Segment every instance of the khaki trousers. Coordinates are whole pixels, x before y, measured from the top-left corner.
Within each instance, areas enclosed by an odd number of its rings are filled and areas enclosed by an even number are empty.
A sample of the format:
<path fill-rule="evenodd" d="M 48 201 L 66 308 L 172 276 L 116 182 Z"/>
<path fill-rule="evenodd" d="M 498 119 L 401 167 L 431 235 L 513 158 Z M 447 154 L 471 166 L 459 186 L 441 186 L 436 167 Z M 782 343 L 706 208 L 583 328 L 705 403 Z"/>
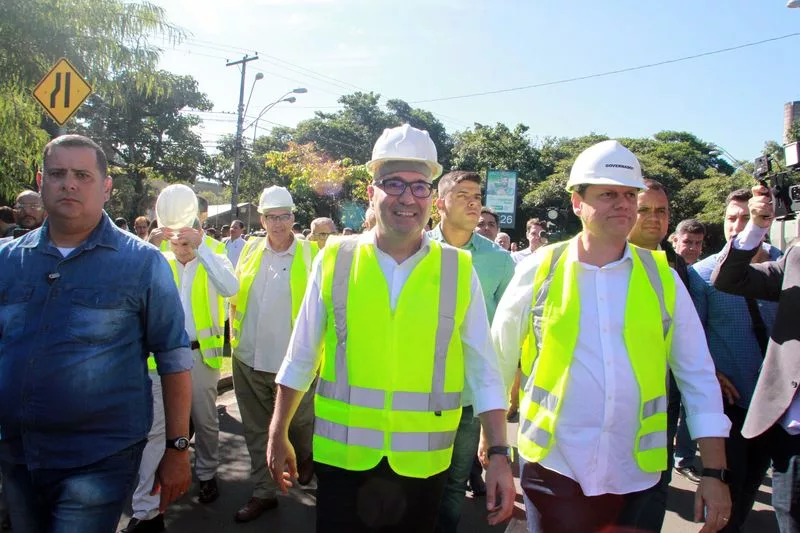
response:
<path fill-rule="evenodd" d="M 262 498 L 275 498 L 278 489 L 268 470 L 266 463 L 266 453 L 268 437 L 268 430 L 274 410 L 277 393 L 277 387 L 275 381 L 276 374 L 254 370 L 234 356 L 232 363 L 232 369 L 235 393 L 242 420 L 245 439 L 251 459 L 251 477 L 254 483 L 253 497 Z M 314 384 L 304 396 L 298 409 L 290 425 L 289 435 L 297 456 L 298 462 L 308 458 L 312 452 L 312 447 L 314 416 L 313 400 L 314 394 Z"/>

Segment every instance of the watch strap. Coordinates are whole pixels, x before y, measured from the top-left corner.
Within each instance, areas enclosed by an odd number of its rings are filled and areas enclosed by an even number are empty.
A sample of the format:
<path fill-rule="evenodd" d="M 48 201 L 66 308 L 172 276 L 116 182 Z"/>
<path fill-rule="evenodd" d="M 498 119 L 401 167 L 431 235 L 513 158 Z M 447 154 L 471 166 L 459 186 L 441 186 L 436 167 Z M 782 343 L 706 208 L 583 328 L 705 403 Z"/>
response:
<path fill-rule="evenodd" d="M 490 446 L 487 451 L 487 457 L 491 457 L 493 455 L 502 455 L 506 457 L 509 462 L 513 462 L 513 449 L 509 446 Z"/>
<path fill-rule="evenodd" d="M 727 469 L 721 469 L 703 468 L 701 474 L 702 477 L 711 477 L 719 480 L 727 484 L 731 482 L 731 471 Z"/>

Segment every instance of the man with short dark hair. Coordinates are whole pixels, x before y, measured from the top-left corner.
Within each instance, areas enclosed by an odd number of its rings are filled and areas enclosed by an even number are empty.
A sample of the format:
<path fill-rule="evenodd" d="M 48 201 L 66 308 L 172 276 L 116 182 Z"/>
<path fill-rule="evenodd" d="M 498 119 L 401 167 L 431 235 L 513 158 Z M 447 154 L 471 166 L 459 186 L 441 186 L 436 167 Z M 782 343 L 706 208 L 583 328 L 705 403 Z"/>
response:
<path fill-rule="evenodd" d="M 222 242 L 227 242 L 227 241 L 230 237 L 230 230 L 231 226 L 227 224 L 225 224 L 221 227 L 220 232 L 220 237 Z"/>
<path fill-rule="evenodd" d="M 227 256 L 235 269 L 246 242 L 242 235 L 244 231 L 244 223 L 240 220 L 234 220 L 229 229 L 229 238 L 224 241 L 227 253 Z"/>
<path fill-rule="evenodd" d="M 546 232 L 546 224 L 538 218 L 530 218 L 526 224 L 526 237 L 530 246 L 522 250 L 510 253 L 515 263 L 519 263 L 524 259 L 528 257 L 537 249 L 547 243 Z"/>
<path fill-rule="evenodd" d="M 777 314 L 777 305 L 773 302 L 724 293 L 712 285 L 712 274 L 723 256 L 721 251 L 704 259 L 689 267 L 689 289 L 704 327 L 709 347 L 725 402 L 725 412 L 732 423 L 730 436 L 726 443 L 727 462 L 733 473 L 731 492 L 733 508 L 727 532 L 738 532 L 744 523 L 769 465 L 773 446 L 773 439 L 768 434 L 746 439 L 742 432 L 746 415 L 755 391 L 764 362 L 765 350 Z M 744 230 L 750 219 L 748 203 L 752 196 L 750 189 L 738 189 L 727 196 L 724 223 L 725 238 L 729 242 Z M 777 260 L 782 254 L 777 248 L 761 243 L 751 260 L 752 264 Z"/>
<path fill-rule="evenodd" d="M 475 231 L 482 236 L 495 243 L 499 229 L 499 219 L 496 213 L 490 208 L 485 206 L 481 208 L 479 220 Z"/>
<path fill-rule="evenodd" d="M 775 215 L 774 197 L 766 187 L 757 186 L 752 189 L 753 197 L 748 201 L 749 221 L 742 231 L 726 245 L 712 275 L 713 284 L 721 290 L 750 298 L 760 298 L 778 302 L 775 326 L 768 341 L 765 356 L 741 432 L 749 447 L 757 447 L 769 443 L 769 457 L 773 467 L 772 480 L 772 501 L 780 532 L 797 533 L 800 522 L 798 466 L 800 454 L 800 398 L 797 394 L 800 336 L 797 324 L 800 308 L 797 292 L 800 285 L 798 250 L 792 246 L 779 260 L 753 264 L 752 259 L 760 250 Z"/>
<path fill-rule="evenodd" d="M 476 172 L 456 171 L 443 175 L 438 182 L 438 195 L 435 202 L 442 221 L 427 235 L 432 239 L 470 252 L 474 269 L 479 278 L 490 324 L 493 318 L 496 307 L 514 274 L 514 263 L 510 256 L 475 228 L 479 220 L 492 221 L 496 233 L 496 216 L 491 212 L 482 210 L 481 178 Z M 462 413 L 455 439 L 452 458 L 444 493 L 439 510 L 437 533 L 456 533 L 464 501 L 466 484 L 468 480 L 474 493 L 482 493 L 485 489 L 482 482 L 480 464 L 474 467 L 480 434 L 480 421 L 474 416 L 472 392 L 466 386 L 462 398 Z"/>
<path fill-rule="evenodd" d="M 113 188 L 103 150 L 86 136 L 64 135 L 45 145 L 42 171 L 36 175 L 48 216 L 42 227 L 0 247 L 0 417 L 0 465 L 15 529 L 25 532 L 78 531 L 85 533 L 107 533 L 114 530 L 134 482 L 142 451 L 152 420 L 152 398 L 145 355 L 153 352 L 162 381 L 166 412 L 167 450 L 159 466 L 154 491 L 161 491 L 161 508 L 186 492 L 191 481 L 188 442 L 192 358 L 184 325 L 184 315 L 169 266 L 161 253 L 130 234 L 120 231 L 102 209 Z"/>
<path fill-rule="evenodd" d="M 675 229 L 673 243 L 676 253 L 681 256 L 688 265 L 692 265 L 698 261 L 703 249 L 703 243 L 706 231 L 704 225 L 699 221 L 695 219 L 687 219 L 680 222 Z"/>

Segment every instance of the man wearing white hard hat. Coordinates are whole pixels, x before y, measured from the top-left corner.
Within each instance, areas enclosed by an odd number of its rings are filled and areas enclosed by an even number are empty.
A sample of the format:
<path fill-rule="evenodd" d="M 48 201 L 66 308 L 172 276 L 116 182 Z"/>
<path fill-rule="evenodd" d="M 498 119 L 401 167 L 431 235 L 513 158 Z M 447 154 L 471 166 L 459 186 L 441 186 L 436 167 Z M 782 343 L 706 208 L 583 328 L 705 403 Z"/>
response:
<path fill-rule="evenodd" d="M 239 522 L 251 521 L 279 504 L 276 496 L 278 487 L 269 474 L 266 463 L 267 429 L 272 416 L 276 391 L 275 376 L 283 360 L 306 287 L 313 259 L 319 250 L 316 243 L 295 238 L 292 231 L 294 203 L 289 191 L 284 187 L 270 186 L 262 192 L 259 203 L 260 219 L 268 235 L 248 240 L 240 256 L 236 271 L 241 287 L 239 294 L 231 300 L 231 343 L 233 350 L 233 380 L 246 440 L 251 459 L 251 477 L 255 485 L 252 496 L 236 514 L 235 519 Z M 293 427 L 293 437 L 300 453 L 301 462 L 299 482 L 304 485 L 311 481 L 313 474 L 311 443 L 313 427 L 313 396 L 307 394 Z"/>
<path fill-rule="evenodd" d="M 724 445 L 731 424 L 723 413 L 721 396 L 701 324 L 685 287 L 662 253 L 631 246 L 626 239 L 636 220 L 637 193 L 645 187 L 638 158 L 615 140 L 595 144 L 579 155 L 572 168 L 567 185 L 574 213 L 581 219 L 583 231 L 572 240 L 543 247 L 518 266 L 515 276 L 499 304 L 491 330 L 508 387 L 521 360 L 523 394 L 520 403 L 519 451 L 521 458 L 521 484 L 525 493 L 530 531 L 550 533 L 619 530 L 643 532 L 660 532 L 665 502 L 658 485 L 661 472 L 667 468 L 666 369 L 671 368 L 683 395 L 689 429 L 700 445 L 705 468 L 695 501 L 695 520 L 707 520 L 702 533 L 717 531 L 729 520 L 730 502 Z"/>
<path fill-rule="evenodd" d="M 170 251 L 168 239 L 172 238 L 175 230 L 160 221 L 165 220 L 170 222 L 176 228 L 197 226 L 201 228 L 208 215 L 208 202 L 201 197 L 197 196 L 191 188 L 182 184 L 175 184 L 166 187 L 159 195 L 156 204 L 156 211 L 159 227 L 152 231 L 148 239 L 150 243 L 160 248 L 162 252 Z M 203 241 L 215 253 L 226 253 L 225 245 L 208 235 L 203 235 Z"/>
<path fill-rule="evenodd" d="M 435 147 L 427 132 L 406 125 L 386 130 L 375 145 L 368 167 L 373 179 L 367 190 L 378 224 L 368 233 L 327 243 L 316 262 L 289 348 L 277 378 L 279 384 L 276 411 L 270 426 L 268 461 L 274 478 L 285 492 L 297 469 L 295 452 L 288 438 L 288 427 L 303 396 L 320 370 L 315 396 L 314 460 L 317 477 L 317 529 L 319 533 L 346 531 L 433 531 L 461 414 L 461 394 L 467 381 L 474 396 L 473 405 L 494 452 L 487 473 L 489 523 L 496 524 L 508 518 L 513 510 L 514 490 L 505 431 L 505 395 L 489 333 L 484 301 L 469 253 L 432 240 L 422 233 L 431 211 L 433 179 L 442 173 Z"/>
<path fill-rule="evenodd" d="M 193 191 L 185 185 L 171 185 L 164 189 L 157 199 L 156 210 L 159 224 L 169 239 L 165 239 L 170 251 L 165 253 L 179 292 L 185 318 L 185 329 L 189 337 L 194 363 L 192 370 L 192 400 L 191 415 L 195 431 L 195 469 L 199 483 L 198 498 L 201 503 L 212 503 L 219 495 L 216 478 L 219 461 L 219 432 L 216 402 L 224 342 L 223 327 L 225 316 L 224 299 L 236 294 L 239 286 L 232 265 L 225 255 L 217 253 L 207 244 L 203 231 L 192 227 L 197 221 L 197 199 Z M 163 511 L 159 510 L 159 496 L 152 493 L 156 469 L 164 453 L 165 427 L 160 382 L 157 378 L 155 361 L 152 357 L 147 360 L 153 385 L 154 419 L 140 465 L 138 484 L 132 498 L 132 518 L 122 533 L 149 533 L 162 531 L 164 527 Z"/>

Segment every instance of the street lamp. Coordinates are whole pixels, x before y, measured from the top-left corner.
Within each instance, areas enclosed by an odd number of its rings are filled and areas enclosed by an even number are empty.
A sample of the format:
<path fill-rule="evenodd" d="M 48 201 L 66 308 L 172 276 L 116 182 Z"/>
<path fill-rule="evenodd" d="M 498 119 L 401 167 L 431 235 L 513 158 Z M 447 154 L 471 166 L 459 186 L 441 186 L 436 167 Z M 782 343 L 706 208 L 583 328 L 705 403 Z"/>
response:
<path fill-rule="evenodd" d="M 264 114 L 276 105 L 282 102 L 294 103 L 297 99 L 292 96 L 287 98 L 288 95 L 293 94 L 302 94 L 307 93 L 307 88 L 297 88 L 282 95 L 280 98 L 264 107 L 253 121 L 249 125 L 245 127 L 243 131 L 248 129 L 249 127 L 254 126 L 253 142 L 255 143 L 257 133 L 258 121 Z"/>
<path fill-rule="evenodd" d="M 735 157 L 729 152 L 718 144 L 712 143 L 708 145 L 711 150 L 709 151 L 709 155 L 716 156 L 722 154 L 726 155 L 736 166 L 735 168 L 739 168 L 743 167 L 744 163 L 740 160 Z"/>
<path fill-rule="evenodd" d="M 260 72 L 259 71 L 256 75 L 254 80 L 251 86 L 251 89 L 248 98 L 247 103 L 245 107 L 244 114 L 246 117 L 247 112 L 256 82 L 260 81 L 264 78 L 264 74 Z"/>

